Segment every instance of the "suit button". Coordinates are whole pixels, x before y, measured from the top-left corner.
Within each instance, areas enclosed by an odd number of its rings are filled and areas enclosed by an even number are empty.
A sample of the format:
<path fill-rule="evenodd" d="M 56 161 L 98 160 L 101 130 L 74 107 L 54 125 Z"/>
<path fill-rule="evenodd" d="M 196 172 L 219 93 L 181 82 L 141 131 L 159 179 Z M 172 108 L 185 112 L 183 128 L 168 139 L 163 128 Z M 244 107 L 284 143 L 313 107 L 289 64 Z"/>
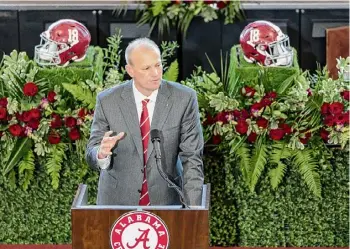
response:
<path fill-rule="evenodd" d="M 141 191 L 142 190 L 138 189 L 138 192 L 141 193 Z"/>

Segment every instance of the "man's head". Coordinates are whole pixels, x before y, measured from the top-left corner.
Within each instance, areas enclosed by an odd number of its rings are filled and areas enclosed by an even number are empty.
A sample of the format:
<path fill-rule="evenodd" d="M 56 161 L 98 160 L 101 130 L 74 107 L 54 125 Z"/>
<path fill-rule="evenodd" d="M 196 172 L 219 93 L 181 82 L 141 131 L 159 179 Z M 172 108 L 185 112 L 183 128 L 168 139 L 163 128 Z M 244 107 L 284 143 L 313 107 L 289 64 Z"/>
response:
<path fill-rule="evenodd" d="M 133 78 L 135 86 L 140 92 L 146 96 L 148 96 L 155 90 L 159 88 L 161 82 L 162 76 L 162 67 L 160 51 L 158 46 L 151 40 L 147 38 L 140 38 L 131 42 L 126 49 L 125 54 L 126 64 L 126 70 L 130 76 Z"/>

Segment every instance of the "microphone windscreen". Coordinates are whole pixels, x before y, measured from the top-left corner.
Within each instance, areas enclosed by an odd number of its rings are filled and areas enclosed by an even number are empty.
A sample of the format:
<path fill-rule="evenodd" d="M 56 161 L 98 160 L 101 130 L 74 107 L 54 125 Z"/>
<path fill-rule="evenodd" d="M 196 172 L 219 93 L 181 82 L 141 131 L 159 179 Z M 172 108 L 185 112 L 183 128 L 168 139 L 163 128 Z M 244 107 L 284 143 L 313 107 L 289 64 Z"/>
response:
<path fill-rule="evenodd" d="M 160 131 L 156 129 L 152 129 L 154 130 L 151 130 L 150 134 L 151 136 L 151 140 L 158 139 L 160 140 Z"/>

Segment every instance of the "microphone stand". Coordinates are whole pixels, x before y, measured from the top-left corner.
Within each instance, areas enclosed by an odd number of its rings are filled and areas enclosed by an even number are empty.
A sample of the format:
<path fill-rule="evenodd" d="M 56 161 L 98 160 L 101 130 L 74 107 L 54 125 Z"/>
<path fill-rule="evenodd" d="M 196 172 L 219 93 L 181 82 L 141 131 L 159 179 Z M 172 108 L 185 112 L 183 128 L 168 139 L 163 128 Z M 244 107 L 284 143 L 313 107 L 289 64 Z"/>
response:
<path fill-rule="evenodd" d="M 156 150 L 155 156 L 156 160 L 157 168 L 160 174 L 164 180 L 168 183 L 168 187 L 170 188 L 174 188 L 179 195 L 180 197 L 180 201 L 182 204 L 182 208 L 190 209 L 188 205 L 186 204 L 184 198 L 185 200 L 184 195 L 180 188 L 168 178 L 168 177 L 163 171 L 161 167 L 161 155 L 159 150 L 157 153 L 157 149 L 156 146 L 154 146 Z M 155 139 L 158 144 L 159 146 L 159 139 Z"/>

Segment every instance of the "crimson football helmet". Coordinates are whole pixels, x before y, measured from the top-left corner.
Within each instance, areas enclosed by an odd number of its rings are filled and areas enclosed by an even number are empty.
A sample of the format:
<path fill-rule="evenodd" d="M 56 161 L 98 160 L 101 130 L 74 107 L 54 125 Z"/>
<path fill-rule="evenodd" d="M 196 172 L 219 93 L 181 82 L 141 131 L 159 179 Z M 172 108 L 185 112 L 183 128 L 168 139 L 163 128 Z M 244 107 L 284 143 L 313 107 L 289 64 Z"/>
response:
<path fill-rule="evenodd" d="M 244 57 L 247 62 L 252 63 L 256 62 L 264 66 L 291 66 L 293 61 L 293 50 L 290 46 L 289 37 L 281 31 L 279 27 L 272 23 L 268 21 L 259 20 L 261 21 L 256 21 L 249 24 L 244 28 L 240 35 L 240 42 Z"/>
<path fill-rule="evenodd" d="M 68 65 L 70 61 L 81 61 L 84 59 L 91 40 L 90 34 L 87 28 L 81 23 L 71 19 L 62 19 L 50 25 L 47 30 L 40 35 L 41 41 L 39 45 L 35 46 L 35 51 L 34 60 L 40 65 L 46 66 L 49 65 L 57 65 L 64 66 Z"/>

